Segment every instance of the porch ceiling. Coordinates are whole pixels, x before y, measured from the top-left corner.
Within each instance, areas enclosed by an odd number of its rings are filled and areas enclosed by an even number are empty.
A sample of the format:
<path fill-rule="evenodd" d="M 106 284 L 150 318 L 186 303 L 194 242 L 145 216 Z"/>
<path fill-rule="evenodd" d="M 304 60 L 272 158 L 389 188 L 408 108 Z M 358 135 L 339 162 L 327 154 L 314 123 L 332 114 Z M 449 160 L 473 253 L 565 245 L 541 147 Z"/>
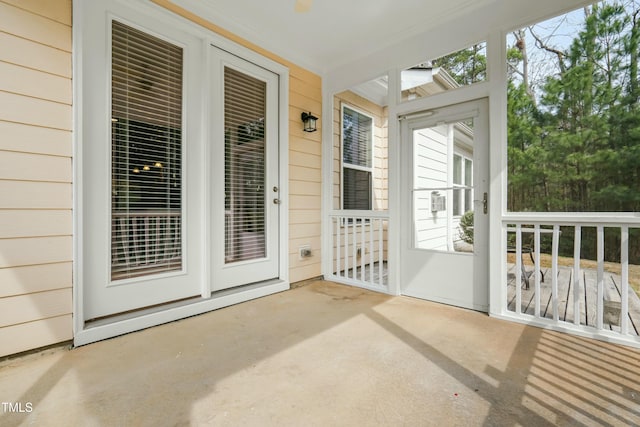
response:
<path fill-rule="evenodd" d="M 173 0 L 173 2 L 234 33 L 289 60 L 321 73 L 329 71 L 339 66 L 399 42 L 410 37 L 496 2 L 496 0 L 451 0 L 447 1 L 425 0 L 377 0 L 373 2 L 366 0 L 314 0 L 308 12 L 295 13 L 296 0 L 258 1 L 252 0 Z"/>

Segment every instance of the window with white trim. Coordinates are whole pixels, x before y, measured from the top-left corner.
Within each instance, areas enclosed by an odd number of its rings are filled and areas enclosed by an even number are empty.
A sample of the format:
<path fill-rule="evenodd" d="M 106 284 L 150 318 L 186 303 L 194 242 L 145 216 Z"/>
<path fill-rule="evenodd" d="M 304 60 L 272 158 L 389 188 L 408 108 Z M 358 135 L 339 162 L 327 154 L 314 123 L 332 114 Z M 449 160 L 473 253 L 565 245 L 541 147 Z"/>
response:
<path fill-rule="evenodd" d="M 373 186 L 373 140 L 374 122 L 372 117 L 345 105 L 342 105 L 342 130 L 341 135 L 342 157 L 342 208 L 352 210 L 372 210 Z"/>
<path fill-rule="evenodd" d="M 473 161 L 469 158 L 458 154 L 454 154 L 453 163 L 453 216 L 461 216 L 466 212 L 473 209 L 472 204 L 473 167 Z"/>

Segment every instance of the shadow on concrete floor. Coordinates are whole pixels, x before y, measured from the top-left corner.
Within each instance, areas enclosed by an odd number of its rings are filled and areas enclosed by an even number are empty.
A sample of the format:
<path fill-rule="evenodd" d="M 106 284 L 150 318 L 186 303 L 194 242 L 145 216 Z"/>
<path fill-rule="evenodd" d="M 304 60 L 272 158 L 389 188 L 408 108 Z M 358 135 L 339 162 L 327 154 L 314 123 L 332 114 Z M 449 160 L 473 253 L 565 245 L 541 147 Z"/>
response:
<path fill-rule="evenodd" d="M 319 281 L 304 287 L 68 351 L 61 351 L 9 361 L 0 365 L 0 402 L 31 403 L 32 412 L 14 413 L 0 410 L 0 425 L 155 425 L 394 425 L 510 425 L 639 425 L 640 417 L 640 351 L 493 319 L 480 313 L 404 297 L 392 297 L 342 285 Z"/>

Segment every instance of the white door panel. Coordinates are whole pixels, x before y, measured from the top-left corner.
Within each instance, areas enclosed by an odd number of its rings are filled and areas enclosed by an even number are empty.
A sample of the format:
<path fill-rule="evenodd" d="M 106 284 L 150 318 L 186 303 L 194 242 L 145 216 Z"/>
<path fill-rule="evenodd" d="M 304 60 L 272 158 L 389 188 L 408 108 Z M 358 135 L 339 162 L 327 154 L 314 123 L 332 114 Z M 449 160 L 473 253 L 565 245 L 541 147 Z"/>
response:
<path fill-rule="evenodd" d="M 199 193 L 202 181 L 200 130 L 197 118 L 183 113 L 197 110 L 201 97 L 197 83 L 200 77 L 195 56 L 187 53 L 197 51 L 201 45 L 197 39 L 150 22 L 144 29 L 120 22 L 115 18 L 107 23 L 109 31 L 96 30 L 96 37 L 102 38 L 92 58 L 96 61 L 86 61 L 84 74 L 91 77 L 84 79 L 82 191 L 83 215 L 82 271 L 84 321 L 200 295 L 202 283 L 202 258 L 198 256 L 204 237 L 200 228 L 203 206 Z M 171 67 L 171 72 L 148 72 L 147 80 L 141 80 L 135 61 L 139 64 L 154 64 L 156 71 Z M 147 30 L 166 35 L 163 39 L 150 35 Z M 160 49 L 168 54 L 161 57 L 155 53 Z"/>
<path fill-rule="evenodd" d="M 278 278 L 279 274 L 279 214 L 280 204 L 278 150 L 279 139 L 278 118 L 278 75 L 212 46 L 213 81 L 212 86 L 212 112 L 214 116 L 211 133 L 212 170 L 211 174 L 212 202 L 210 209 L 212 213 L 212 290 L 216 291 L 246 284 Z"/>
<path fill-rule="evenodd" d="M 401 249 L 401 292 L 405 295 L 487 312 L 488 306 L 488 216 L 484 208 L 484 195 L 488 190 L 488 104 L 486 99 L 432 110 L 428 116 L 423 115 L 404 119 L 402 125 L 403 163 L 412 166 L 404 169 L 401 176 L 403 192 L 401 196 L 402 210 Z M 466 243 L 460 237 L 460 217 L 467 210 L 474 210 L 473 245 Z"/>

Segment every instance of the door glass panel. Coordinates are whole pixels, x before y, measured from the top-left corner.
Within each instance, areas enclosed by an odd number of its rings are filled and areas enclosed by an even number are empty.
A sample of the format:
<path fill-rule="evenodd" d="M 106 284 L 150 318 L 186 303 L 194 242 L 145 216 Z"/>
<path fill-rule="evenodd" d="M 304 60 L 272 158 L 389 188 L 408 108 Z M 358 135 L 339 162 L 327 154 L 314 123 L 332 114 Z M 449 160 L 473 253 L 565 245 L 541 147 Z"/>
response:
<path fill-rule="evenodd" d="M 265 172 L 265 144 L 266 82 L 245 74 L 229 67 L 225 67 L 224 79 L 225 133 L 225 263 L 252 260 L 266 257 Z"/>
<path fill-rule="evenodd" d="M 473 252 L 473 163 L 469 157 L 473 156 L 473 136 L 472 123 L 466 122 L 442 123 L 435 126 L 413 130 L 413 235 L 414 248 L 452 252 Z M 466 152 L 463 157 L 459 152 Z"/>
<path fill-rule="evenodd" d="M 183 264 L 182 233 L 182 75 L 183 52 L 182 48 L 115 21 L 112 21 L 112 39 L 111 194 L 111 280 L 116 280 L 180 270 Z"/>

